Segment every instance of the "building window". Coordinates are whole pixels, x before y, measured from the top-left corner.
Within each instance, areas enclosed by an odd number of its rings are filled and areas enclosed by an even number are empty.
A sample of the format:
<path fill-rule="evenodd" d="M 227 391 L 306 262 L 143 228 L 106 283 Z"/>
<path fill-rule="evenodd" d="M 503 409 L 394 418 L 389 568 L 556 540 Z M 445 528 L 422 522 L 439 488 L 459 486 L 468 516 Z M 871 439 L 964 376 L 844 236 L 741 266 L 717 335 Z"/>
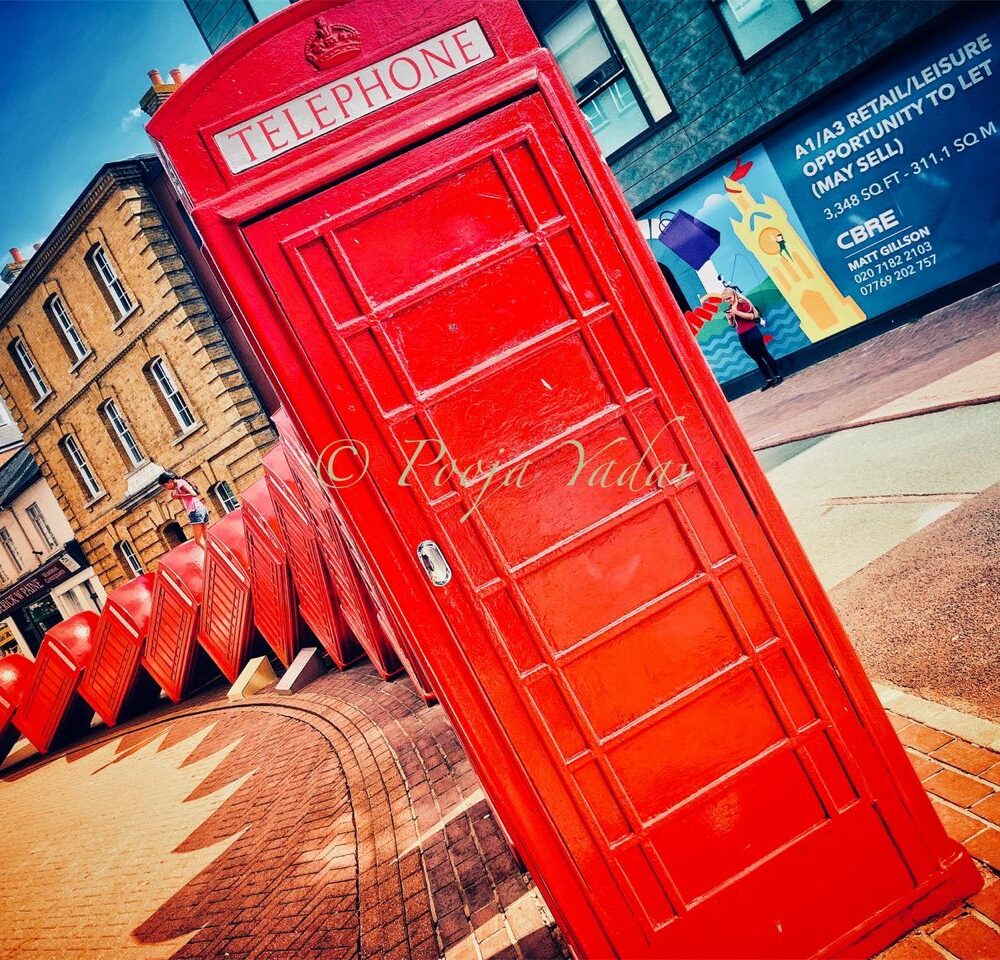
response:
<path fill-rule="evenodd" d="M 80 446 L 75 437 L 68 435 L 61 441 L 77 473 L 83 488 L 91 499 L 95 499 L 104 492 L 98 482 Z"/>
<path fill-rule="evenodd" d="M 713 0 L 713 4 L 736 52 L 744 64 L 763 53 L 830 2 L 830 0 Z"/>
<path fill-rule="evenodd" d="M 16 571 L 20 572 L 24 569 L 22 560 L 20 555 L 7 528 L 0 528 L 0 542 L 11 561 Z"/>
<path fill-rule="evenodd" d="M 32 503 L 26 508 L 26 512 L 42 539 L 46 547 L 53 548 L 57 546 L 57 541 L 42 512 L 37 503 Z"/>
<path fill-rule="evenodd" d="M 535 4 L 528 7 L 529 15 L 536 24 L 543 42 L 555 55 L 604 154 L 611 155 L 671 113 L 671 107 L 638 39 L 622 10 L 619 0 L 580 0 L 571 4 Z"/>
<path fill-rule="evenodd" d="M 239 508 L 240 505 L 236 495 L 229 483 L 225 481 L 220 481 L 212 487 L 212 491 L 221 508 L 222 512 L 228 514 Z"/>
<path fill-rule="evenodd" d="M 134 468 L 143 464 L 146 460 L 134 437 L 128 424 L 114 400 L 108 400 L 102 405 L 102 409 L 114 435 L 129 465 Z"/>
<path fill-rule="evenodd" d="M 51 315 L 61 333 L 71 360 L 75 364 L 85 358 L 89 352 L 72 319 L 61 297 L 55 294 L 48 302 L 48 308 Z"/>
<path fill-rule="evenodd" d="M 150 370 L 158 388 L 182 431 L 188 430 L 195 425 L 195 419 L 185 399 L 176 385 L 162 358 L 156 358 L 150 365 Z"/>
<path fill-rule="evenodd" d="M 131 577 L 138 577 L 144 573 L 142 565 L 132 545 L 128 541 L 122 540 L 116 545 L 115 549 L 126 572 Z"/>
<path fill-rule="evenodd" d="M 35 394 L 36 402 L 40 402 L 49 395 L 50 391 L 24 342 L 19 338 L 15 338 L 10 344 L 10 351 L 26 382 Z"/>
<path fill-rule="evenodd" d="M 113 304 L 122 318 L 131 312 L 134 306 L 132 301 L 103 247 L 98 246 L 93 249 L 92 260 L 101 281 L 105 287 Z"/>

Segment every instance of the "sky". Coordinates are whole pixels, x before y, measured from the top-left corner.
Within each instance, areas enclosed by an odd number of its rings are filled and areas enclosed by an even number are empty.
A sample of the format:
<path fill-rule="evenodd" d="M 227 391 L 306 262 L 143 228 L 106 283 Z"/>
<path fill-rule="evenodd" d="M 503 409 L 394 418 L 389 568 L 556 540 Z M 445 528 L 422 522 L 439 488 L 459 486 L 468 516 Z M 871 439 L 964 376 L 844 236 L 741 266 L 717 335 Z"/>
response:
<path fill-rule="evenodd" d="M 149 87 L 148 70 L 155 67 L 169 80 L 168 70 L 179 65 L 186 75 L 210 55 L 182 0 L 0 0 L 0 263 L 8 262 L 7 249 L 19 246 L 27 256 L 33 244 L 44 239 L 104 162 L 153 151 L 143 127 L 148 118 L 138 110 L 138 101 Z"/>

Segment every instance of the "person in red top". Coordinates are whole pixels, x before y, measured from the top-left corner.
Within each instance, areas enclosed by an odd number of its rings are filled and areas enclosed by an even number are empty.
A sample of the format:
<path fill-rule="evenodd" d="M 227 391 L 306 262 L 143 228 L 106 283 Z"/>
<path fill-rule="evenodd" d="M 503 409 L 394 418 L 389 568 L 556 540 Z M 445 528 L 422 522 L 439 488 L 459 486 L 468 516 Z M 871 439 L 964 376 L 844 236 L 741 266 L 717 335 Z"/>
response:
<path fill-rule="evenodd" d="M 163 472 L 158 478 L 158 482 L 167 489 L 171 491 L 171 498 L 181 501 L 188 518 L 192 525 L 192 530 L 195 541 L 204 548 L 206 537 L 205 531 L 209 516 L 207 509 L 199 497 L 197 488 L 187 481 L 168 472 Z"/>
<path fill-rule="evenodd" d="M 735 329 L 744 350 L 755 362 L 766 380 L 761 392 L 777 385 L 783 381 L 776 361 L 768 351 L 761 331 L 759 314 L 749 299 L 728 287 L 723 294 L 723 304 L 728 324 Z"/>

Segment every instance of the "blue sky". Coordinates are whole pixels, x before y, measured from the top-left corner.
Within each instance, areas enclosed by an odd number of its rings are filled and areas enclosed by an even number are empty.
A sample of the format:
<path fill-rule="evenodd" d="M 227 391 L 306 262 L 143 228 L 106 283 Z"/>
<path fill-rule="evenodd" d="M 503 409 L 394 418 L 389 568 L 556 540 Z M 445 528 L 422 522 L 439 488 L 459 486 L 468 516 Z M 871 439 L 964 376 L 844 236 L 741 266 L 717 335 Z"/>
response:
<path fill-rule="evenodd" d="M 0 263 L 7 262 L 6 250 L 17 245 L 28 255 L 34 242 L 41 242 L 104 162 L 152 151 L 142 125 L 148 118 L 137 110 L 138 101 L 149 85 L 147 70 L 156 67 L 167 78 L 169 69 L 179 65 L 196 66 L 209 57 L 207 48 L 181 0 L 0 0 Z"/>

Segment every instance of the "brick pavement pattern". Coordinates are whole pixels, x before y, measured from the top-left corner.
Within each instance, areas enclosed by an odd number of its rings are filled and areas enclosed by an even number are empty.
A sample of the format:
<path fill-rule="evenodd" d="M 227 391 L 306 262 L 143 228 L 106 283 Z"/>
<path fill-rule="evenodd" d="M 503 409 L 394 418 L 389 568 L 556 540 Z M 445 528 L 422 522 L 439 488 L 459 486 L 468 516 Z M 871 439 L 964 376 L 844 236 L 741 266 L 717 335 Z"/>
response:
<path fill-rule="evenodd" d="M 566 955 L 558 932 L 531 879 L 523 874 L 489 810 L 478 781 L 441 707 L 425 707 L 408 681 L 384 684 L 370 667 L 325 675 L 295 696 L 262 695 L 233 705 L 218 688 L 175 707 L 163 708 L 109 734 L 103 728 L 63 756 L 27 761 L 5 772 L 4 884 L 0 888 L 0 958 L 203 958 L 315 960 L 333 958 L 542 960 Z"/>
<path fill-rule="evenodd" d="M 387 960 L 544 960 L 566 956 L 563 941 L 535 887 L 522 871 L 489 812 L 481 787 L 441 708 L 424 706 L 408 681 L 383 683 L 368 666 L 325 675 L 292 697 L 264 694 L 234 705 L 218 687 L 177 707 L 167 706 L 111 733 L 101 728 L 65 755 L 21 762 L 0 776 L 5 793 L 4 882 L 0 889 L 0 958 L 185 958 L 308 960 L 372 957 Z M 1000 755 L 918 722 L 889 714 L 948 832 L 976 857 L 987 886 L 969 904 L 925 925 L 884 952 L 881 960 L 998 960 L 1000 949 Z"/>

